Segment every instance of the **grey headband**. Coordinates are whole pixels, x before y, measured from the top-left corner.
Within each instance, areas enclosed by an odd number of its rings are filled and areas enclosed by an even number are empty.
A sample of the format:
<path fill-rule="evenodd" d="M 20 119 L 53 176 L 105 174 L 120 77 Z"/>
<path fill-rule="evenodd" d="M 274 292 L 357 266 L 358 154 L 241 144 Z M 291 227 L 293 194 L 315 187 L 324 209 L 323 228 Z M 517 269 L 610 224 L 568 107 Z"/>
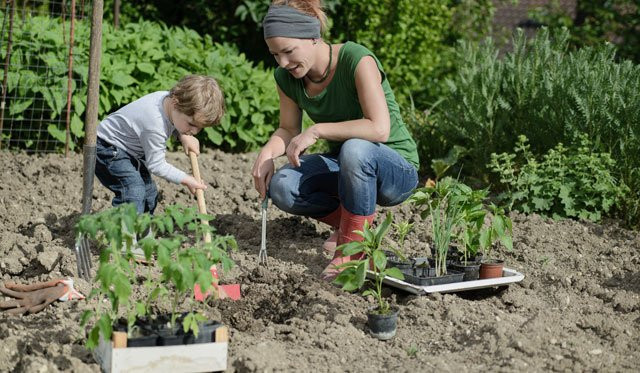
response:
<path fill-rule="evenodd" d="M 306 14 L 294 8 L 287 5 L 271 5 L 263 20 L 263 24 L 264 38 L 279 37 L 285 37 L 303 39 L 316 39 L 321 37 L 320 30 L 321 28 L 319 19 L 315 17 Z"/>

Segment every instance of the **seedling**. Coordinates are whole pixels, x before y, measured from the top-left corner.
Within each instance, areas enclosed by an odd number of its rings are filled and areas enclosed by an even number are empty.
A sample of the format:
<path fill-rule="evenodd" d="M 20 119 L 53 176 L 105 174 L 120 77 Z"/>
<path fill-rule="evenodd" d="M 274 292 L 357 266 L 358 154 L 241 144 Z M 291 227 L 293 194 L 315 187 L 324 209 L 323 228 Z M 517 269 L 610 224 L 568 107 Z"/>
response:
<path fill-rule="evenodd" d="M 485 205 L 488 195 L 488 189 L 474 190 L 465 184 L 450 177 L 446 177 L 434 184 L 418 189 L 410 199 L 414 203 L 418 206 L 427 206 L 421 213 L 422 217 L 430 216 L 434 219 L 433 211 L 445 209 L 444 213 L 451 215 L 453 225 L 450 230 L 451 240 L 457 242 L 463 257 L 463 261 L 466 266 L 469 258 L 474 256 L 481 252 L 490 255 L 492 246 L 498 241 L 503 243 L 508 249 L 512 249 L 511 232 L 511 221 L 505 214 L 503 209 L 492 204 Z M 440 217 L 436 216 L 438 227 L 434 227 L 434 242 L 444 242 L 446 232 L 441 232 L 437 238 L 436 228 L 442 230 L 446 221 L 442 211 Z M 487 225 L 486 218 L 491 211 L 491 219 Z"/>
<path fill-rule="evenodd" d="M 373 295 L 377 302 L 377 313 L 384 315 L 390 313 L 390 308 L 389 304 L 382 296 L 382 284 L 385 277 L 387 276 L 402 280 L 404 279 L 402 272 L 396 267 L 386 268 L 387 258 L 382 247 L 382 243 L 391 225 L 392 219 L 392 214 L 388 212 L 384 221 L 374 229 L 365 221 L 364 226 L 362 231 L 354 231 L 364 238 L 362 242 L 354 241 L 341 245 L 337 248 L 346 256 L 350 256 L 360 253 L 364 254 L 363 259 L 351 261 L 338 266 L 343 269 L 334 281 L 334 283 L 342 286 L 342 290 L 353 291 L 363 288 L 365 282 L 367 269 L 370 268 L 373 273 L 374 280 L 373 287 L 362 292 L 363 296 Z"/>
<path fill-rule="evenodd" d="M 495 243 L 499 242 L 503 244 L 509 251 L 513 250 L 512 233 L 512 223 L 510 218 L 505 215 L 504 209 L 491 203 L 490 207 L 492 214 L 491 224 L 487 227 L 482 229 L 480 233 L 480 245 L 483 251 L 484 260 L 493 259 L 491 256 Z"/>
<path fill-rule="evenodd" d="M 179 314 L 179 306 L 187 299 L 189 310 L 182 320 L 183 331 L 192 331 L 197 337 L 199 322 L 206 319 L 198 309 L 202 304 L 193 300 L 193 288 L 196 283 L 205 291 L 210 288 L 214 279 L 210 271 L 212 265 L 221 265 L 227 271 L 233 264 L 227 253 L 229 249 L 237 249 L 237 244 L 233 236 L 219 236 L 214 234 L 214 229 L 204 222 L 212 219 L 210 215 L 198 214 L 195 209 L 178 206 L 168 206 L 163 214 L 152 215 L 146 214 L 139 215 L 133 205 L 127 204 L 92 215 L 83 216 L 76 226 L 76 230 L 97 241 L 101 245 L 100 261 L 96 276 L 99 287 L 92 290 L 89 297 L 107 298 L 110 307 L 104 307 L 102 302 L 98 302 L 96 309 L 85 311 L 82 316 L 82 326 L 94 319 L 87 343 L 89 349 L 98 345 L 100 334 L 106 340 L 110 339 L 115 321 L 120 317 L 125 317 L 128 323 L 128 332 L 135 330 L 135 322 L 146 317 L 157 318 L 156 308 L 160 300 L 168 300 L 171 306 L 170 326 L 175 325 Z M 142 299 L 132 300 L 133 288 L 139 285 L 136 272 L 140 265 L 134 259 L 132 251 L 136 241 L 144 252 L 145 259 L 149 264 L 145 270 L 144 281 L 142 285 L 148 289 Z M 205 243 L 201 239 L 206 231 L 212 235 L 212 241 Z M 155 232 L 163 237 L 157 239 L 152 233 L 137 241 L 147 231 Z"/>
<path fill-rule="evenodd" d="M 402 249 L 404 246 L 404 242 L 406 237 L 411 230 L 413 228 L 414 224 L 407 221 L 403 221 L 401 222 L 396 224 L 396 223 L 393 224 L 393 228 L 395 229 L 397 237 L 398 246 Z"/>

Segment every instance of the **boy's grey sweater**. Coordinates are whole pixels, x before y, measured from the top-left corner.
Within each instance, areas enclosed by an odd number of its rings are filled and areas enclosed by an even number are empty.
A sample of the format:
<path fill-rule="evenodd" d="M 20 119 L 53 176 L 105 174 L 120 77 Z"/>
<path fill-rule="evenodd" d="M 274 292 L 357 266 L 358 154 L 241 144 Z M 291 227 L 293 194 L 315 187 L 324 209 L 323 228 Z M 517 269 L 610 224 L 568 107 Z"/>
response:
<path fill-rule="evenodd" d="M 175 128 L 164 111 L 162 104 L 163 100 L 169 93 L 168 91 L 159 91 L 144 96 L 111 114 L 101 122 L 98 127 L 97 136 L 105 141 L 122 149 L 145 164 L 150 173 L 172 182 L 178 184 L 186 177 L 186 173 L 169 164 L 165 158 L 167 140 L 175 130 Z"/>

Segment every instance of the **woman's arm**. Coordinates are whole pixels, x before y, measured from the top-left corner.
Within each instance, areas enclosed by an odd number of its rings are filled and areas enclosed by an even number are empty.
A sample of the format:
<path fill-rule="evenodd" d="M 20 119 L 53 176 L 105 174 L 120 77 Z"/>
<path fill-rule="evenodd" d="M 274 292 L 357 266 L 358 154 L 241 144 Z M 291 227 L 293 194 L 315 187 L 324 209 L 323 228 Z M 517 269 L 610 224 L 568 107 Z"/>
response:
<path fill-rule="evenodd" d="M 362 119 L 330 123 L 316 123 L 299 135 L 292 139 L 286 149 L 287 157 L 294 166 L 299 166 L 299 155 L 320 138 L 335 141 L 345 141 L 352 138 L 358 138 L 374 142 L 386 142 L 390 132 L 390 117 L 385 95 L 381 83 L 382 78 L 375 61 L 370 55 L 360 59 L 355 72 L 355 80 L 358 97 L 363 113 Z"/>
<path fill-rule="evenodd" d="M 299 134 L 301 129 L 302 113 L 297 104 L 277 87 L 278 95 L 279 93 L 280 113 L 280 121 L 278 129 L 276 130 L 262 150 L 261 153 L 267 153 L 272 159 L 284 154 L 285 150 L 291 139 Z"/>
<path fill-rule="evenodd" d="M 296 103 L 282 92 L 278 86 L 278 91 L 280 102 L 280 125 L 262 149 L 255 162 L 252 170 L 252 174 L 254 181 L 254 186 L 262 198 L 266 195 L 266 191 L 274 171 L 274 166 L 273 159 L 285 153 L 285 150 L 292 139 L 300 133 L 302 117 L 302 112 Z"/>

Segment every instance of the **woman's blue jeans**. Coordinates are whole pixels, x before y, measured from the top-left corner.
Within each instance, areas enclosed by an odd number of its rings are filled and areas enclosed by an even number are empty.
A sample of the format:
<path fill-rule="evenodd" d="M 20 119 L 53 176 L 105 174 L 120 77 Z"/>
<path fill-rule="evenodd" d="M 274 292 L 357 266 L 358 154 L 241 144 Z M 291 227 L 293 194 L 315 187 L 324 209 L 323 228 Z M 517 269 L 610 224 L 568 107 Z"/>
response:
<path fill-rule="evenodd" d="M 296 168 L 288 164 L 279 169 L 272 178 L 269 187 L 269 194 L 274 204 L 283 211 L 293 214 L 317 218 L 326 216 L 338 208 L 342 204 L 346 210 L 357 215 L 368 216 L 375 212 L 376 205 L 387 206 L 394 206 L 406 200 L 417 186 L 418 178 L 416 169 L 394 150 L 383 144 L 359 139 L 350 139 L 343 143 L 339 155 L 325 154 L 311 154 L 300 157 L 301 166 Z"/>
<path fill-rule="evenodd" d="M 156 207 L 158 194 L 157 187 L 145 165 L 139 160 L 125 152 L 125 151 L 98 138 L 96 146 L 96 158 L 95 175 L 104 186 L 113 192 L 115 196 L 112 201 L 113 207 L 126 203 L 132 203 L 136 206 L 138 213 L 148 212 L 153 213 Z"/>

